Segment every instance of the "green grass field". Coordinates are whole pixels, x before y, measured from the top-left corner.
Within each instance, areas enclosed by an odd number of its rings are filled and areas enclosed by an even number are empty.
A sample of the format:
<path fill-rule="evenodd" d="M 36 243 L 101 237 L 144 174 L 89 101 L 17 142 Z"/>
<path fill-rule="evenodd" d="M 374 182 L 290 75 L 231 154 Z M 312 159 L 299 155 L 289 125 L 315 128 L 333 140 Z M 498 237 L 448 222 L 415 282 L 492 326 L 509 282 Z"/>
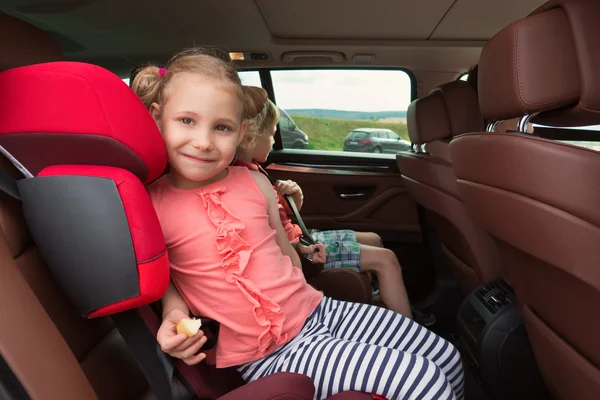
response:
<path fill-rule="evenodd" d="M 321 118 L 296 115 L 291 115 L 292 119 L 295 121 L 299 128 L 307 134 L 309 139 L 309 148 L 316 150 L 342 151 L 345 137 L 353 130 L 359 128 L 386 128 L 392 130 L 401 137 L 408 140 L 407 127 L 405 123 L 397 123 L 373 121 L 367 120 L 352 120 Z"/>

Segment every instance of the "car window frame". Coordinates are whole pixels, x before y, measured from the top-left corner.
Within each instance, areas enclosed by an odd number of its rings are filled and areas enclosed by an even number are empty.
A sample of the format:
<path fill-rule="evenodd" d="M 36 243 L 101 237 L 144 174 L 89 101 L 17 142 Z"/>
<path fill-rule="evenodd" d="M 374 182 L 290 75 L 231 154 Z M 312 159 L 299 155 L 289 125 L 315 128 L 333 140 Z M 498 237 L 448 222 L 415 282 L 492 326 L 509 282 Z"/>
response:
<path fill-rule="evenodd" d="M 402 67 L 362 67 L 358 68 L 346 67 L 319 67 L 303 66 L 301 67 L 290 67 L 268 68 L 239 68 L 238 71 L 258 71 L 263 89 L 267 92 L 269 98 L 273 103 L 277 105 L 271 73 L 273 71 L 290 71 L 295 70 L 299 71 L 312 70 L 357 70 L 380 71 L 400 71 L 406 73 L 410 81 L 410 103 L 418 98 L 418 84 L 415 75 L 410 69 Z M 284 150 L 281 134 L 280 124 L 278 124 L 275 134 L 275 143 L 272 150 Z M 321 151 L 329 152 L 329 150 L 323 150 Z M 314 150 L 304 150 L 307 151 L 316 151 Z"/>

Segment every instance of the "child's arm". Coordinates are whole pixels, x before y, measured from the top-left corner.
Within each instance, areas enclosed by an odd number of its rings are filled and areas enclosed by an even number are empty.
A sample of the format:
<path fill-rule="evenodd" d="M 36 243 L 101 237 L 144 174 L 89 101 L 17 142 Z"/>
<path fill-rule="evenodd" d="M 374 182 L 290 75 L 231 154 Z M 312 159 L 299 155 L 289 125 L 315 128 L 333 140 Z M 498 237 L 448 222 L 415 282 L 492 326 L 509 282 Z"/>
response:
<path fill-rule="evenodd" d="M 172 282 L 169 282 L 168 288 L 165 294 L 161 300 L 162 308 L 162 316 L 164 320 L 165 316 L 175 309 L 179 310 L 187 317 L 190 311 L 186 303 L 178 291 L 175 287 Z"/>
<path fill-rule="evenodd" d="M 299 256 L 289 242 L 285 231 L 282 226 L 277 204 L 277 198 L 268 179 L 260 173 L 255 171 L 249 171 L 265 198 L 268 204 L 268 213 L 270 226 L 277 231 L 276 240 L 283 254 L 288 256 L 291 260 L 293 265 L 301 269 L 302 267 Z"/>

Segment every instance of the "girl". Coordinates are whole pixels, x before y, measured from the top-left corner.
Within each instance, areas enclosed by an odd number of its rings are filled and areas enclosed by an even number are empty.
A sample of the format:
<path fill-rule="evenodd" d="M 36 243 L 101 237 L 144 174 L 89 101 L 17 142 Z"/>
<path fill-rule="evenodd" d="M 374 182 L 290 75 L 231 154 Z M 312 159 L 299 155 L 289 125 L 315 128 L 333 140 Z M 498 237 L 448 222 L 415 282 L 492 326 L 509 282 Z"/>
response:
<path fill-rule="evenodd" d="M 170 61 L 164 70 L 150 65 L 136 75 L 133 88 L 148 107 L 165 140 L 170 166 L 169 173 L 151 185 L 149 191 L 162 226 L 170 257 L 173 284 L 163 299 L 164 321 L 157 338 L 164 351 L 189 363 L 199 362 L 204 356 L 193 357 L 205 341 L 201 333 L 189 339 L 175 332 L 174 323 L 190 312 L 218 320 L 221 325 L 216 357 L 217 368 L 236 366 L 247 382 L 280 371 L 298 372 L 311 376 L 317 388 L 316 399 L 322 399 L 340 391 L 355 390 L 376 393 L 390 399 L 463 399 L 463 374 L 460 355 L 452 345 L 414 322 L 392 311 L 368 305 L 342 302 L 324 297 L 304 281 L 298 256 L 290 244 L 279 219 L 276 196 L 267 178 L 258 172 L 230 165 L 246 130 L 245 115 L 245 100 L 239 78 L 231 66 L 217 58 L 188 51 Z"/>
<path fill-rule="evenodd" d="M 361 236 L 378 235 L 347 230 L 340 231 L 320 231 L 315 233 L 314 239 L 326 245 L 327 253 L 325 269 L 345 267 L 354 267 L 358 270 L 367 271 L 375 273 L 379 281 L 382 300 L 390 309 L 412 319 L 411 309 L 398 260 L 393 251 L 380 247 L 360 243 Z M 262 88 L 254 87 L 245 87 L 246 92 L 256 116 L 247 120 L 247 131 L 238 149 L 236 165 L 244 166 L 255 171 L 259 170 L 259 163 L 265 162 L 274 143 L 274 136 L 279 118 L 279 112 L 275 104 L 268 100 L 266 92 Z M 300 228 L 291 221 L 285 209 L 286 201 L 280 197 L 285 194 L 291 195 L 298 208 L 302 206 L 303 193 L 299 185 L 292 181 L 278 181 L 277 191 L 279 195 L 278 208 L 281 221 L 290 243 L 296 241 L 302 234 Z"/>

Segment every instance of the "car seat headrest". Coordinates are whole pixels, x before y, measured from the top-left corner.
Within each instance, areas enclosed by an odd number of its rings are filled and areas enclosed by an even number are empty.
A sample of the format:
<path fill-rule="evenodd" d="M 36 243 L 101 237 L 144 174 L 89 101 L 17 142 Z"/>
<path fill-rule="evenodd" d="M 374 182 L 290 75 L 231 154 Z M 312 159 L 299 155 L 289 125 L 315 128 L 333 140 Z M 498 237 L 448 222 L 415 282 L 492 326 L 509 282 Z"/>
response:
<path fill-rule="evenodd" d="M 431 92 L 441 92 L 444 99 L 450 121 L 452 136 L 472 132 L 479 132 L 485 129 L 484 119 L 480 111 L 477 94 L 473 87 L 469 83 L 458 80 L 441 85 Z"/>
<path fill-rule="evenodd" d="M 409 137 L 412 143 L 419 145 L 424 144 L 452 136 L 452 129 L 445 103 L 444 98 L 440 92 L 432 92 L 432 93 L 416 100 L 411 103 L 407 110 L 407 125 Z"/>
<path fill-rule="evenodd" d="M 100 317 L 139 307 L 160 299 L 165 293 L 169 280 L 169 260 L 159 221 L 144 185 L 160 176 L 166 166 L 166 152 L 163 140 L 150 114 L 130 88 L 117 76 L 97 66 L 71 62 L 57 62 L 18 68 L 0 73 L 0 144 L 10 155 L 14 164 L 27 170 L 26 179 L 17 180 L 24 216 L 32 236 L 58 285 L 81 315 L 88 317 Z"/>
<path fill-rule="evenodd" d="M 538 123 L 559 126 L 571 126 L 594 125 L 600 123 L 600 77 L 598 73 L 600 69 L 600 51 L 597 45 L 597 41 L 600 36 L 600 2 L 593 0 L 555 0 L 547 3 L 534 12 L 534 14 L 546 13 L 551 10 L 558 9 L 564 12 L 568 20 L 575 51 L 575 60 L 578 66 L 578 81 L 575 75 L 569 76 L 579 84 L 579 100 L 568 107 L 545 113 L 534 119 Z M 563 77 L 564 80 L 570 77 Z"/>
<path fill-rule="evenodd" d="M 53 62 L 16 68 L 0 73 L 0 144 L 28 170 L 35 176 L 44 168 L 55 165 L 93 165 L 119 167 L 130 171 L 143 182 L 151 182 L 164 172 L 167 160 L 164 144 L 157 127 L 150 114 L 136 95 L 119 77 L 100 67 L 79 62 Z"/>
<path fill-rule="evenodd" d="M 557 0 L 548 3 L 527 17 L 512 24 L 499 32 L 484 46 L 479 65 L 478 88 L 481 111 L 486 120 L 495 121 L 511 119 L 536 114 L 535 122 L 570 126 L 598 123 L 600 119 L 600 84 L 597 72 L 600 68 L 600 53 L 594 43 L 599 33 L 600 3 L 590 0 Z"/>

